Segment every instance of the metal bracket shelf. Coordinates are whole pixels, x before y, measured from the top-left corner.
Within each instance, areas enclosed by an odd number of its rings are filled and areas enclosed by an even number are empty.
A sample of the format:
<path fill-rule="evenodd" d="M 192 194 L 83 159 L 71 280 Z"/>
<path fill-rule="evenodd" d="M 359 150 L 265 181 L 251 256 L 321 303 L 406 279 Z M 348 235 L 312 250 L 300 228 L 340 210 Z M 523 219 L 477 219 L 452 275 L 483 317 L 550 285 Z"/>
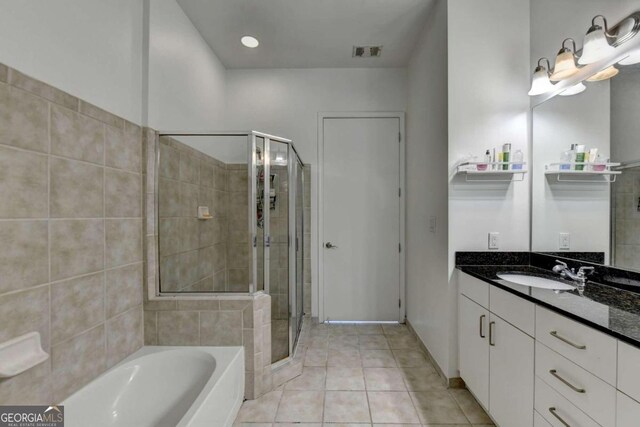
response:
<path fill-rule="evenodd" d="M 524 181 L 524 176 L 528 171 L 524 167 L 527 162 L 466 162 L 461 164 L 457 168 L 457 174 L 465 174 L 465 182 L 519 182 Z M 488 168 L 487 170 L 467 170 L 468 167 L 478 167 L 478 165 Z M 524 169 L 512 169 L 513 165 L 516 165 Z M 503 170 L 497 168 L 504 167 L 505 166 L 510 169 Z M 516 175 L 519 175 L 519 179 L 514 179 Z M 494 179 L 484 177 L 496 177 Z"/>
<path fill-rule="evenodd" d="M 572 162 L 568 163 L 553 163 L 545 166 L 545 175 L 556 175 L 557 182 L 588 183 L 613 183 L 622 172 L 611 170 L 612 167 L 620 166 L 620 163 L 609 163 L 603 164 L 583 162 Z M 604 166 L 606 170 L 598 171 L 592 170 L 558 169 L 561 167 L 567 165 L 571 168 L 576 166 L 580 166 L 584 168 L 593 168 L 594 165 L 600 166 Z M 564 176 L 568 176 L 583 177 L 587 179 L 579 179 L 561 178 Z M 590 176 L 594 179 L 588 179 Z"/>

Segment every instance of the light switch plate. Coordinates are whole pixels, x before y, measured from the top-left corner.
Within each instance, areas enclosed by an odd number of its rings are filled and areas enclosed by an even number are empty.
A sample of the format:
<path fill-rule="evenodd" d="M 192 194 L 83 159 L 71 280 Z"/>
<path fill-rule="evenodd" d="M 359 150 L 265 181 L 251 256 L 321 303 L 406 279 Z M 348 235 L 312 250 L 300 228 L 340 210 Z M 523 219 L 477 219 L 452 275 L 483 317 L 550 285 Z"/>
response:
<path fill-rule="evenodd" d="M 562 250 L 570 250 L 570 233 L 559 233 L 559 249 Z"/>
<path fill-rule="evenodd" d="M 488 236 L 488 249 L 499 249 L 499 239 L 500 233 L 498 232 L 490 232 Z"/>

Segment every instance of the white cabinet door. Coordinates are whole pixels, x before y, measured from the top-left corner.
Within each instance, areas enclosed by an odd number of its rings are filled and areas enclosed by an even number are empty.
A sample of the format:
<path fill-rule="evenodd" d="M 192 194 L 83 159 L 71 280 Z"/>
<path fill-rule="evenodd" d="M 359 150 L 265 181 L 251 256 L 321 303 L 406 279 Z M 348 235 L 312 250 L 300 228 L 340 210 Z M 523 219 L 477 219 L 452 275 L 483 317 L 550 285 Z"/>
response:
<path fill-rule="evenodd" d="M 618 391 L 617 400 L 617 427 L 637 427 L 640 423 L 640 404 L 626 395 Z"/>
<path fill-rule="evenodd" d="M 488 334 L 489 312 L 463 295 L 459 295 L 459 366 L 461 377 L 465 382 L 468 389 L 474 394 L 476 398 L 485 408 L 489 408 L 489 357 Z"/>
<path fill-rule="evenodd" d="M 492 314 L 490 318 L 489 338 L 490 342 L 490 378 L 489 391 L 490 413 L 497 425 L 507 427 L 511 426 L 526 427 L 533 427 L 534 387 L 534 339 L 511 325 L 499 317 Z"/>

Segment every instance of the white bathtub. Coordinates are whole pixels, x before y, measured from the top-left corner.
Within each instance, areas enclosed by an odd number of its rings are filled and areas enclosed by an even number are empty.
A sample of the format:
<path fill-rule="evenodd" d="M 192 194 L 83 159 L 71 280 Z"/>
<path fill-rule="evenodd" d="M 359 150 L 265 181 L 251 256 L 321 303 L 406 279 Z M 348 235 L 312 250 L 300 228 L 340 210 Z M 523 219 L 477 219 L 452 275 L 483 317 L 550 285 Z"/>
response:
<path fill-rule="evenodd" d="M 231 426 L 243 401 L 244 391 L 244 351 L 242 347 L 179 347 L 145 346 L 62 402 L 65 407 L 65 427 L 168 427 Z"/>

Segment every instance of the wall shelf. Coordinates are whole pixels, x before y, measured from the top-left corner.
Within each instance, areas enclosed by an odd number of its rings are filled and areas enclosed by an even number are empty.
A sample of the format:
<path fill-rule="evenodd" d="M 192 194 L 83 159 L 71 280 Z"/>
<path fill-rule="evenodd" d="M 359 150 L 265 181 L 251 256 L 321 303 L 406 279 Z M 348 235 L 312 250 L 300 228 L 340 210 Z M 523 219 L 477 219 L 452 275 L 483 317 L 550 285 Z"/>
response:
<path fill-rule="evenodd" d="M 612 183 L 616 181 L 617 176 L 623 172 L 612 170 L 612 167 L 620 166 L 620 163 L 600 163 L 578 162 L 564 162 L 562 163 L 552 163 L 545 166 L 545 175 L 550 176 L 555 175 L 558 182 L 593 183 Z M 575 170 L 575 166 L 584 168 L 582 170 Z M 560 169 L 563 167 L 568 167 L 568 169 Z M 604 170 L 593 170 L 604 168 Z"/>
<path fill-rule="evenodd" d="M 467 182 L 510 182 L 514 181 L 518 182 L 524 180 L 524 175 L 528 172 L 526 168 L 526 162 L 465 162 L 457 166 L 456 174 L 464 175 Z M 507 169 L 501 169 L 505 167 L 506 165 Z"/>

